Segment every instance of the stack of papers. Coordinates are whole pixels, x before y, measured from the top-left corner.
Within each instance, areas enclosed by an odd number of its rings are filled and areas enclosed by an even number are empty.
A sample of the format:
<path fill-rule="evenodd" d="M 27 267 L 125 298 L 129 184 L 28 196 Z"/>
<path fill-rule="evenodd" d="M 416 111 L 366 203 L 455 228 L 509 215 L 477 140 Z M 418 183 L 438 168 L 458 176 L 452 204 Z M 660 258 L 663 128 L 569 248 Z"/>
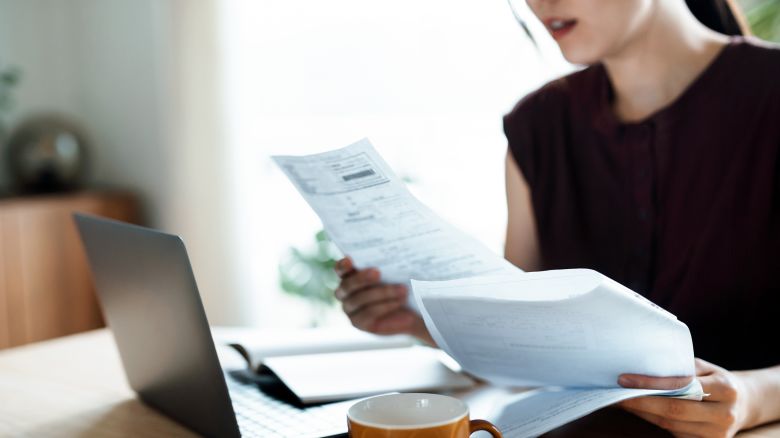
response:
<path fill-rule="evenodd" d="M 543 389 L 523 394 L 503 407 L 494 418 L 506 437 L 535 436 L 607 405 L 632 397 L 652 395 L 702 399 L 701 385 L 695 379 L 688 387 L 673 391 L 624 389 L 617 386 L 618 375 L 625 373 L 667 376 L 694 375 L 694 357 L 689 329 L 673 315 L 598 272 L 585 269 L 525 273 L 445 221 L 412 196 L 366 139 L 345 148 L 304 157 L 273 157 L 321 219 L 329 236 L 344 253 L 350 255 L 358 268 L 378 267 L 386 283 L 412 283 L 413 302 L 438 345 L 460 364 L 464 370 L 494 384 L 527 387 L 531 386 Z"/>
<path fill-rule="evenodd" d="M 584 269 L 570 269 L 516 274 L 511 276 L 471 278 L 439 282 L 412 281 L 414 292 L 427 326 L 438 345 L 458 361 L 464 370 L 496 384 L 520 386 L 536 386 L 615 387 L 620 373 L 630 373 L 663 376 L 685 376 L 694 374 L 693 348 L 688 328 L 669 313 L 632 291 L 595 271 Z"/>
<path fill-rule="evenodd" d="M 493 419 L 507 437 L 522 437 L 539 435 L 603 407 L 630 398 L 649 395 L 674 397 L 700 400 L 703 394 L 699 382 L 695 380 L 685 388 L 670 391 L 620 388 L 616 381 L 621 373 L 630 373 L 657 376 L 695 376 L 692 342 L 688 328 L 673 315 L 620 284 L 597 272 L 585 269 L 570 269 L 435 282 L 413 281 L 414 294 L 427 326 L 438 345 L 457 361 L 466 371 L 494 384 L 527 387 L 543 387 L 543 389 L 519 395 L 504 406 Z"/>

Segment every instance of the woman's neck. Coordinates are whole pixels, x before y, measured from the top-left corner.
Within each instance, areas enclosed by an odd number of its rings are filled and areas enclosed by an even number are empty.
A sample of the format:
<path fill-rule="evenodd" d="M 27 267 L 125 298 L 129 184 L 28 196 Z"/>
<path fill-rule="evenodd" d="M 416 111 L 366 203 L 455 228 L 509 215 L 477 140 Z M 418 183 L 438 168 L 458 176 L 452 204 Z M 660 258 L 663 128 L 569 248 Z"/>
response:
<path fill-rule="evenodd" d="M 639 38 L 626 44 L 619 53 L 607 57 L 604 62 L 614 90 L 613 110 L 619 119 L 626 122 L 636 122 L 644 119 L 676 100 L 686 89 L 712 62 L 728 42 L 728 37 L 712 31 L 697 22 L 682 1 L 660 1 L 655 3 L 655 10 L 652 18 Z"/>

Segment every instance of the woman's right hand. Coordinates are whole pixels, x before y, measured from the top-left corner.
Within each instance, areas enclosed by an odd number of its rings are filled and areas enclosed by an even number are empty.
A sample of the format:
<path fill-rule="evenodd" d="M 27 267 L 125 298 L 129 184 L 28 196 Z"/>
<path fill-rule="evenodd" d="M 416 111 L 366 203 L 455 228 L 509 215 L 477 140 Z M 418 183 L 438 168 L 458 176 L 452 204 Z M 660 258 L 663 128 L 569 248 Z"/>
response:
<path fill-rule="evenodd" d="M 408 288 L 401 284 L 385 284 L 381 282 L 381 274 L 377 268 L 371 268 L 356 270 L 350 258 L 346 257 L 337 262 L 335 269 L 337 273 L 341 278 L 341 282 L 335 292 L 335 296 L 342 304 L 343 310 L 355 327 L 375 334 L 389 335 L 394 334 L 411 334 L 430 344 L 435 345 L 420 316 L 407 307 Z"/>

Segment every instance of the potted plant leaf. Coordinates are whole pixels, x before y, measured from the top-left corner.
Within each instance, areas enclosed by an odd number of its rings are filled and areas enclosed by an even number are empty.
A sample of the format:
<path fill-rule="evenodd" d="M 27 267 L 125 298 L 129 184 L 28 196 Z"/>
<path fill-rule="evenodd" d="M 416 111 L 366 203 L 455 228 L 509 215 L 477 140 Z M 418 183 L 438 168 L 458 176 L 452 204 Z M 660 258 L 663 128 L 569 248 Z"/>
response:
<path fill-rule="evenodd" d="M 7 133 L 6 125 L 7 121 L 6 118 L 13 106 L 12 92 L 20 80 L 20 72 L 18 68 L 11 66 L 4 66 L 0 63 L 0 139 L 3 139 Z"/>
<path fill-rule="evenodd" d="M 315 233 L 313 245 L 309 248 L 301 249 L 293 247 L 289 248 L 287 256 L 279 263 L 279 276 L 280 286 L 284 292 L 306 300 L 313 309 L 310 325 L 314 327 L 322 325 L 326 319 L 328 311 L 337 303 L 333 292 L 339 283 L 339 278 L 334 269 L 336 263 L 342 256 L 338 249 L 328 237 L 323 229 Z"/>
<path fill-rule="evenodd" d="M 314 327 L 320 326 L 324 323 L 329 311 L 334 308 L 337 302 L 334 292 L 340 281 L 334 269 L 337 261 L 343 257 L 342 253 L 330 239 L 324 229 L 315 233 L 313 246 L 304 250 L 294 247 L 289 247 L 287 256 L 279 263 L 279 283 L 282 290 L 288 294 L 305 300 L 312 306 L 313 314 L 309 324 Z M 411 186 L 417 181 L 411 175 L 401 174 L 400 179 Z"/>
<path fill-rule="evenodd" d="M 6 66 L 0 63 L 0 153 L 5 152 L 5 144 L 9 131 L 7 124 L 9 115 L 13 107 L 13 90 L 17 85 L 21 77 L 20 70 L 13 66 Z M 0 187 L 0 196 L 4 196 L 5 192 L 4 187 Z"/>
<path fill-rule="evenodd" d="M 739 0 L 745 12 L 745 15 L 753 33 L 758 37 L 769 41 L 780 42 L 780 0 Z"/>

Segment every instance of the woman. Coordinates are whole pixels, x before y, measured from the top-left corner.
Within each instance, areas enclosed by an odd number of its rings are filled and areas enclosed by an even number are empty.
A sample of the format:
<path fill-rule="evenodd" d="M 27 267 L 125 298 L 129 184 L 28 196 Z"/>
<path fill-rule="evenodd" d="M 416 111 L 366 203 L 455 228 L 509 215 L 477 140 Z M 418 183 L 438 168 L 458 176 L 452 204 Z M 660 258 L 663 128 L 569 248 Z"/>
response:
<path fill-rule="evenodd" d="M 527 0 L 532 11 L 544 23 L 569 61 L 590 67 L 548 84 L 521 101 L 503 120 L 509 147 L 506 162 L 508 221 L 505 258 L 526 270 L 588 267 L 601 272 L 639 292 L 675 314 L 690 327 L 697 356 L 696 370 L 708 398 L 703 402 L 646 397 L 621 403 L 625 409 L 680 436 L 731 436 L 739 430 L 780 419 L 780 345 L 775 314 L 780 308 L 780 257 L 780 77 L 780 50 L 747 38 L 730 37 L 702 25 L 689 10 L 722 32 L 740 33 L 726 0 L 689 0 L 690 10 L 684 0 Z M 407 291 L 397 285 L 384 285 L 376 269 L 355 270 L 347 258 L 336 267 L 343 279 L 336 295 L 355 326 L 378 334 L 411 333 L 433 344 L 420 318 L 403 306 Z M 685 385 L 691 377 L 656 378 L 623 374 L 618 383 L 628 387 L 673 388 Z"/>

